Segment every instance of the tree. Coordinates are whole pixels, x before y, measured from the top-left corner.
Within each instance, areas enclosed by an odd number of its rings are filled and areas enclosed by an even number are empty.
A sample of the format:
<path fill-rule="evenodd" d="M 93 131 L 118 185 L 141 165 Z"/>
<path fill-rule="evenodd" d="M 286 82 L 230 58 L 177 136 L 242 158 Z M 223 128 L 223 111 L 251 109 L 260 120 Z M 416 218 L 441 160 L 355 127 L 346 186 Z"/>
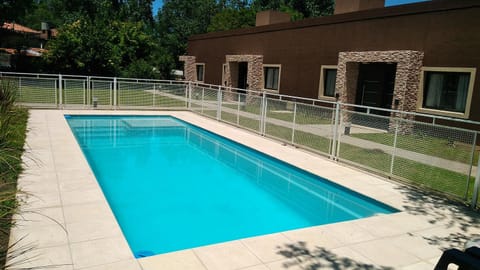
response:
<path fill-rule="evenodd" d="M 86 18 L 82 18 L 61 28 L 57 38 L 49 42 L 47 47 L 48 51 L 44 56 L 45 60 L 52 70 L 59 72 L 92 75 L 117 76 L 121 74 L 123 69 L 128 69 L 132 63 L 141 60 L 145 61 L 150 60 L 150 54 L 155 49 L 156 45 L 151 35 L 146 34 L 143 30 L 143 23 L 139 22 L 129 22 L 93 20 Z"/>
<path fill-rule="evenodd" d="M 242 28 L 255 26 L 256 11 L 251 8 L 245 8 L 235 9 L 229 8 L 221 11 L 214 16 L 213 17 L 210 24 L 207 29 L 208 32 L 222 31 L 226 30 Z"/>
<path fill-rule="evenodd" d="M 267 0 L 253 0 L 252 6 L 257 10 L 266 10 L 270 9 L 283 11 L 288 13 L 292 16 L 293 20 L 304 18 L 316 17 L 321 16 L 329 15 L 333 14 L 334 4 L 334 0 L 275 0 L 271 1 Z"/>
<path fill-rule="evenodd" d="M 27 12 L 31 7 L 34 1 L 30 0 L 3 0 L 1 1 L 0 2 L 0 24 L 4 25 L 3 24 L 3 22 L 8 21 L 22 21 L 24 17 Z"/>
<path fill-rule="evenodd" d="M 167 53 L 175 57 L 176 68 L 181 67 L 177 56 L 182 55 L 186 52 L 187 41 L 189 37 L 195 34 L 205 33 L 213 15 L 217 13 L 219 8 L 215 0 L 194 0 L 190 1 L 184 0 L 165 0 L 162 8 L 158 13 L 158 21 L 157 32 L 161 46 L 165 49 Z"/>

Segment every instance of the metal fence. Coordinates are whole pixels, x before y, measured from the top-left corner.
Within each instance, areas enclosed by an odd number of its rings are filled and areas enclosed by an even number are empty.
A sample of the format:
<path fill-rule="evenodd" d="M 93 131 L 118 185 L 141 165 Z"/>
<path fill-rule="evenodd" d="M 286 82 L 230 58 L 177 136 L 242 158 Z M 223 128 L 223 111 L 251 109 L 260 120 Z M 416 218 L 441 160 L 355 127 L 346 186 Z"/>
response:
<path fill-rule="evenodd" d="M 9 73 L 0 73 L 0 79 L 13 81 L 18 87 L 18 103 L 35 108 L 87 108 L 110 109 L 176 109 L 187 110 L 293 145 L 324 155 L 332 159 L 364 168 L 391 178 L 404 181 L 446 194 L 469 203 L 474 207 L 478 204 L 478 194 L 480 178 L 478 167 L 477 131 L 456 127 L 461 124 L 476 125 L 480 128 L 480 123 L 443 117 L 376 108 L 282 95 L 265 92 L 257 92 L 198 83 L 181 81 L 149 80 L 124 78 L 89 77 L 77 76 Z"/>

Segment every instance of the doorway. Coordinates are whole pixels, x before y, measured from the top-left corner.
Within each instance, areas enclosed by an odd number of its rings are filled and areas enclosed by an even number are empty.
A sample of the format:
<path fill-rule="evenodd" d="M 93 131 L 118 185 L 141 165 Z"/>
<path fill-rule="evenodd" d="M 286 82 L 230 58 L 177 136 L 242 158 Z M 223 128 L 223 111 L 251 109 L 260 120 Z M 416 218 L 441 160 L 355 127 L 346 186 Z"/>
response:
<path fill-rule="evenodd" d="M 237 88 L 242 89 L 247 89 L 248 87 L 247 81 L 248 67 L 248 62 L 238 62 L 238 73 Z M 245 93 L 245 91 L 242 92 Z"/>
<path fill-rule="evenodd" d="M 392 109 L 394 87 L 395 83 L 396 63 L 361 63 L 359 66 L 358 81 L 356 99 L 356 104 L 367 106 Z M 372 110 L 373 113 L 387 116 L 391 114 L 386 111 Z M 363 109 L 359 111 L 366 111 Z"/>

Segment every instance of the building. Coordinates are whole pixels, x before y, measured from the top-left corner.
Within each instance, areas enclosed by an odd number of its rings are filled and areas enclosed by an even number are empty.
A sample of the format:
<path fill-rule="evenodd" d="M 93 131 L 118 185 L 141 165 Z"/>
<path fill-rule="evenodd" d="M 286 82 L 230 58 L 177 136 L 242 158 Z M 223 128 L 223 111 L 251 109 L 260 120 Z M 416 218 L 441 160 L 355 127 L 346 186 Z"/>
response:
<path fill-rule="evenodd" d="M 292 22 L 282 14 L 270 11 L 257 14 L 257 27 L 191 36 L 188 43 L 187 55 L 179 57 L 184 63 L 185 79 L 226 86 L 334 101 L 337 97 L 341 102 L 431 114 L 480 121 L 480 98 L 480 84 L 477 73 L 480 66 L 480 0 L 438 0 L 384 8 L 384 0 L 336 0 L 335 15 Z"/>
<path fill-rule="evenodd" d="M 57 35 L 57 29 L 50 29 L 47 23 L 42 23 L 41 26 L 42 30 L 40 31 L 15 23 L 4 22 L 0 27 L 0 70 L 35 71 L 36 65 L 36 58 L 40 57 L 45 51 L 46 42 Z"/>

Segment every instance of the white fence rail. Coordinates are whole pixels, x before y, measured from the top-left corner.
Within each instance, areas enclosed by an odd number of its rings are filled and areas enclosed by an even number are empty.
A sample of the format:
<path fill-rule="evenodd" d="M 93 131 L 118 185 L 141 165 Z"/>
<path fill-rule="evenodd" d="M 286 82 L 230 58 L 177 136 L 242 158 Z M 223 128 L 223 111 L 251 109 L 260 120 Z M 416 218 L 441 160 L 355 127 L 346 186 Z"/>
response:
<path fill-rule="evenodd" d="M 474 126 L 479 129 L 480 123 L 464 120 L 348 104 L 230 88 L 220 86 L 181 81 L 175 81 L 40 74 L 0 73 L 0 79 L 13 81 L 18 87 L 17 103 L 34 108 L 160 109 L 188 110 L 262 135 L 324 155 L 332 159 L 347 163 L 397 179 L 443 193 L 469 203 L 474 207 L 479 205 L 478 193 L 480 180 L 478 168 L 478 132 L 458 127 L 464 125 Z"/>

